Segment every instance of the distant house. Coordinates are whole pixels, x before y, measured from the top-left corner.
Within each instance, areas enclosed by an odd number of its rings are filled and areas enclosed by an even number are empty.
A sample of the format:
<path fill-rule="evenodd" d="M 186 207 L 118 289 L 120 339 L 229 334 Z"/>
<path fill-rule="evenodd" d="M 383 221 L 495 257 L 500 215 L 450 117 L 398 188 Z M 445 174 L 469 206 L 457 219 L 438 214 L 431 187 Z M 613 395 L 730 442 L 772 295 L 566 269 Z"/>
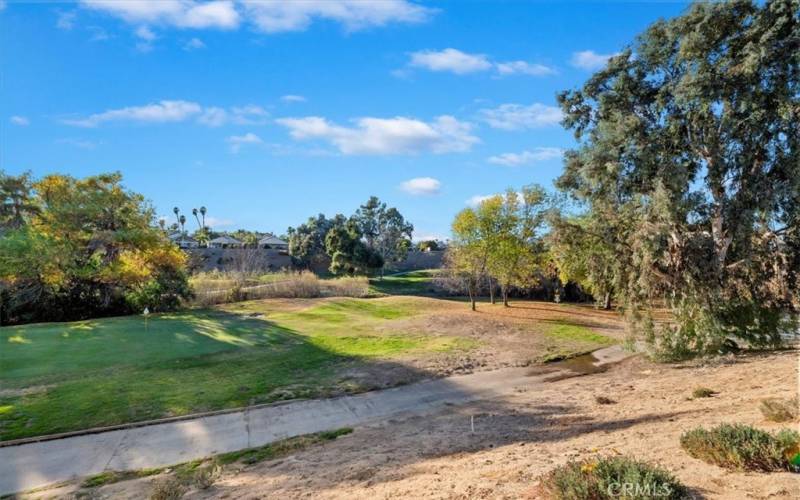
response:
<path fill-rule="evenodd" d="M 283 250 L 288 250 L 288 242 L 285 241 L 272 235 L 267 235 L 258 241 L 259 248 L 265 248 Z"/>
<path fill-rule="evenodd" d="M 209 240 L 208 246 L 211 248 L 240 248 L 243 246 L 241 241 L 235 238 L 225 235 Z"/>
<path fill-rule="evenodd" d="M 199 242 L 193 238 L 182 232 L 177 231 L 173 233 L 168 236 L 171 241 L 176 244 L 179 248 L 184 249 L 199 248 Z"/>

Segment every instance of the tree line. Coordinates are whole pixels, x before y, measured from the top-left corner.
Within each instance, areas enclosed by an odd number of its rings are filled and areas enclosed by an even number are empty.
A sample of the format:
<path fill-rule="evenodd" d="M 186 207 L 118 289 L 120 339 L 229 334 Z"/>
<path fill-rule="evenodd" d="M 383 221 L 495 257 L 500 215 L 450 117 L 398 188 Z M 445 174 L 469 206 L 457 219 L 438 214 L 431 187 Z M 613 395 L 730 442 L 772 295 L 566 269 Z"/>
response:
<path fill-rule="evenodd" d="M 564 170 L 555 186 L 575 204 L 572 210 L 550 218 L 547 240 L 550 258 L 563 278 L 578 281 L 608 306 L 613 299 L 625 313 L 632 331 L 648 341 L 658 354 L 673 359 L 747 346 L 775 346 L 798 329 L 800 271 L 800 1 L 774 0 L 758 4 L 748 1 L 693 4 L 683 16 L 657 22 L 578 89 L 558 94 L 566 128 L 574 132 L 578 146 L 565 154 Z M 521 223 L 500 222 L 526 204 L 510 193 L 459 214 L 453 224 L 453 265 L 472 281 L 480 269 L 502 283 L 534 262 L 535 245 L 531 242 L 524 254 L 511 251 L 512 261 L 502 259 L 504 269 L 492 269 L 492 254 L 503 255 L 503 241 L 523 242 Z M 670 312 L 670 321 L 656 321 L 655 312 L 663 307 Z"/>
<path fill-rule="evenodd" d="M 296 227 L 287 228 L 289 252 L 297 266 L 309 269 L 318 269 L 326 265 L 331 273 L 339 275 L 372 274 L 383 274 L 386 265 L 400 262 L 405 259 L 412 244 L 413 225 L 394 207 L 389 207 L 373 195 L 349 217 L 339 214 L 330 219 L 322 214 L 310 218 L 304 223 Z M 428 248 L 433 246 L 436 242 L 430 242 Z"/>
<path fill-rule="evenodd" d="M 0 324 L 36 321 L 59 321 L 140 312 L 146 307 L 154 311 L 173 309 L 190 294 L 186 271 L 186 257 L 156 225 L 153 208 L 142 196 L 124 189 L 119 173 L 105 174 L 79 179 L 64 175 L 49 175 L 35 181 L 29 174 L 13 176 L 0 173 Z"/>

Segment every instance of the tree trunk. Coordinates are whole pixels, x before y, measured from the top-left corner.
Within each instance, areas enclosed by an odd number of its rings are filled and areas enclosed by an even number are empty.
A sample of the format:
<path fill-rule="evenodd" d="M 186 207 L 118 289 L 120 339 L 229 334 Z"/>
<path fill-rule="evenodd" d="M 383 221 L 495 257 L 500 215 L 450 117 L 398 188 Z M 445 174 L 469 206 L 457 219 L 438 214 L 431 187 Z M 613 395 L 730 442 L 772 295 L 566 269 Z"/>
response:
<path fill-rule="evenodd" d="M 501 288 L 503 303 L 504 307 L 509 307 L 508 298 L 508 289 L 507 285 L 505 285 L 501 287 Z"/>
<path fill-rule="evenodd" d="M 490 301 L 493 306 L 496 302 L 495 299 L 494 288 L 494 284 L 492 280 L 490 278 L 489 283 L 489 287 Z"/>
<path fill-rule="evenodd" d="M 468 292 L 472 311 L 476 311 L 475 294 L 474 290 L 474 286 L 471 282 L 468 286 Z"/>
<path fill-rule="evenodd" d="M 604 302 L 603 309 L 606 310 L 611 310 L 611 293 L 607 291 L 604 297 Z"/>

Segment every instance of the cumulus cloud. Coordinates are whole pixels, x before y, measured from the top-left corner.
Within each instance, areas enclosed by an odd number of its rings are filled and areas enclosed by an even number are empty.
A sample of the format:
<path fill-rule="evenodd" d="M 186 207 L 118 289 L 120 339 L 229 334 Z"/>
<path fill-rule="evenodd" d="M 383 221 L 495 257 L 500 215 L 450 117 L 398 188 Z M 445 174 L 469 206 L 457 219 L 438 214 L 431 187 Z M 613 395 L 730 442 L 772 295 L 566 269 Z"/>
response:
<path fill-rule="evenodd" d="M 200 39 L 195 37 L 190 39 L 189 41 L 185 43 L 183 48 L 188 51 L 202 49 L 206 47 L 205 43 Z"/>
<path fill-rule="evenodd" d="M 405 0 L 364 1 L 360 0 L 312 0 L 294 1 L 272 0 L 216 0 L 212 1 L 182 0 L 82 0 L 81 4 L 86 8 L 107 13 L 132 24 L 154 24 L 184 28 L 203 28 L 236 29 L 245 21 L 264 33 L 276 33 L 306 30 L 315 20 L 325 20 L 340 23 L 348 32 L 393 23 L 418 23 L 427 21 L 437 10 Z"/>
<path fill-rule="evenodd" d="M 245 134 L 240 136 L 229 136 L 226 140 L 230 145 L 232 152 L 236 153 L 240 150 L 243 145 L 252 144 L 259 144 L 263 143 L 262 139 L 258 136 L 251 132 Z"/>
<path fill-rule="evenodd" d="M 27 117 L 23 116 L 16 115 L 10 117 L 10 122 L 15 125 L 20 126 L 26 126 L 30 124 L 30 120 Z"/>
<path fill-rule="evenodd" d="M 250 105 L 242 107 L 234 107 L 227 109 L 216 107 L 207 107 L 199 117 L 197 121 L 202 124 L 215 127 L 228 124 L 243 125 L 261 125 L 266 124 L 269 114 L 264 108 L 254 105 Z"/>
<path fill-rule="evenodd" d="M 426 50 L 410 53 L 408 66 L 414 68 L 421 68 L 438 72 L 450 72 L 461 75 L 471 73 L 490 71 L 494 71 L 501 76 L 520 74 L 524 75 L 541 76 L 555 74 L 556 70 L 542 64 L 530 63 L 522 60 L 502 62 L 493 62 L 486 54 L 469 54 L 453 48 L 447 48 L 443 50 Z M 402 70 L 396 70 L 395 75 L 404 76 L 406 72 Z"/>
<path fill-rule="evenodd" d="M 306 102 L 307 99 L 303 96 L 299 95 L 283 95 L 280 99 L 281 101 L 289 103 L 296 102 Z"/>
<path fill-rule="evenodd" d="M 232 108 L 204 107 L 195 102 L 179 100 L 164 100 L 144 105 L 113 109 L 90 115 L 84 118 L 62 120 L 63 124 L 82 127 L 92 128 L 108 122 L 158 123 L 183 122 L 194 118 L 198 123 L 209 126 L 219 126 L 228 124 L 245 125 L 259 125 L 267 122 L 268 112 L 259 106 L 253 105 Z"/>
<path fill-rule="evenodd" d="M 429 122 L 404 117 L 384 118 L 365 117 L 354 120 L 354 126 L 348 127 L 335 124 L 322 117 L 284 118 L 276 122 L 288 128 L 292 137 L 299 140 L 310 139 L 320 139 L 328 142 L 338 148 L 341 153 L 348 155 L 360 155 L 416 154 L 426 152 L 443 153 L 468 151 L 480 139 L 470 134 L 473 128 L 472 124 L 460 121 L 451 116 L 440 116 Z"/>
<path fill-rule="evenodd" d="M 469 54 L 452 48 L 448 48 L 440 51 L 427 50 L 415 52 L 410 54 L 410 58 L 409 65 L 413 67 L 419 67 L 434 71 L 441 71 L 452 72 L 458 74 L 463 74 L 488 70 L 493 66 L 489 61 L 487 56 L 483 54 Z"/>
<path fill-rule="evenodd" d="M 124 121 L 150 123 L 181 122 L 202 112 L 200 104 L 179 100 L 162 100 L 157 103 L 153 103 L 142 106 L 135 106 L 109 110 L 101 113 L 93 114 L 85 118 L 68 120 L 64 120 L 64 124 L 83 127 L 96 127 L 103 123 L 117 121 Z"/>
<path fill-rule="evenodd" d="M 601 54 L 597 53 L 592 50 L 586 50 L 584 51 L 574 52 L 571 59 L 571 64 L 575 67 L 586 70 L 594 70 L 599 69 L 605 66 L 610 58 L 620 54 L 619 53 L 605 54 Z"/>
<path fill-rule="evenodd" d="M 512 61 L 497 63 L 495 64 L 498 74 L 503 75 L 511 75 L 518 74 L 534 76 L 543 76 L 552 75 L 558 73 L 555 69 L 545 65 L 523 61 Z"/>
<path fill-rule="evenodd" d="M 469 198 L 466 202 L 467 206 L 475 207 L 479 206 L 482 202 L 496 196 L 496 194 L 489 195 L 475 195 Z"/>
<path fill-rule="evenodd" d="M 86 8 L 106 13 L 122 19 L 132 24 L 154 24 L 184 28 L 206 28 L 233 29 L 238 27 L 240 23 L 240 15 L 235 6 L 233 1 L 225 0 L 218 0 L 206 2 L 201 2 L 193 0 L 81 0 L 81 5 Z"/>
<path fill-rule="evenodd" d="M 490 109 L 482 109 L 480 112 L 482 119 L 492 127 L 505 130 L 519 130 L 557 125 L 562 119 L 562 112 L 558 107 L 545 105 L 540 103 L 535 103 L 528 105 L 511 104 L 503 104 L 496 108 Z"/>
<path fill-rule="evenodd" d="M 415 196 L 427 196 L 439 194 L 441 187 L 441 182 L 435 178 L 427 177 L 418 177 L 420 178 L 415 178 L 405 181 L 400 184 L 400 189 L 408 194 Z"/>
<path fill-rule="evenodd" d="M 508 166 L 519 166 L 546 160 L 561 158 L 563 152 L 560 148 L 550 147 L 539 147 L 531 151 L 526 150 L 521 153 L 505 153 L 488 158 L 489 163 Z"/>
<path fill-rule="evenodd" d="M 252 1 L 246 0 L 241 3 L 249 19 L 259 30 L 268 33 L 274 33 L 305 30 L 317 19 L 338 22 L 350 31 L 385 25 L 393 22 L 404 23 L 419 23 L 427 21 L 437 11 L 406 0 L 365 1 L 361 0 L 315 0 L 291 2 L 281 1 Z"/>

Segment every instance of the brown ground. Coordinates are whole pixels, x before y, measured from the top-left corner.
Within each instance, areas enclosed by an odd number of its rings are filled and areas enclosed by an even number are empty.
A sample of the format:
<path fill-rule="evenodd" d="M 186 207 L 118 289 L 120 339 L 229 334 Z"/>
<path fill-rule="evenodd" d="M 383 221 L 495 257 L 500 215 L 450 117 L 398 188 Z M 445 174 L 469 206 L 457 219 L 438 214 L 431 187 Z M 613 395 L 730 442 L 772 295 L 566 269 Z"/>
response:
<path fill-rule="evenodd" d="M 679 435 L 688 428 L 738 421 L 774 431 L 782 425 L 764 422 L 757 405 L 765 397 L 791 397 L 798 393 L 798 352 L 730 358 L 706 365 L 657 365 L 640 358 L 631 359 L 603 373 L 551 382 L 545 390 L 534 393 L 519 389 L 513 396 L 451 408 L 425 416 L 411 416 L 356 429 L 352 435 L 280 459 L 226 471 L 208 491 L 189 491 L 190 498 L 369 498 L 533 498 L 537 477 L 572 458 L 585 458 L 597 454 L 625 453 L 666 467 L 703 499 L 798 499 L 800 475 L 787 473 L 733 473 L 691 458 L 679 448 Z M 146 498 L 153 480 L 148 478 L 110 485 L 90 493 L 101 498 Z M 700 385 L 719 391 L 713 398 L 691 399 L 691 390 Z M 611 398 L 617 403 L 603 406 L 594 400 L 597 395 Z M 66 494 L 70 487 L 46 494 Z M 470 430 L 470 418 L 474 417 L 475 433 Z"/>

